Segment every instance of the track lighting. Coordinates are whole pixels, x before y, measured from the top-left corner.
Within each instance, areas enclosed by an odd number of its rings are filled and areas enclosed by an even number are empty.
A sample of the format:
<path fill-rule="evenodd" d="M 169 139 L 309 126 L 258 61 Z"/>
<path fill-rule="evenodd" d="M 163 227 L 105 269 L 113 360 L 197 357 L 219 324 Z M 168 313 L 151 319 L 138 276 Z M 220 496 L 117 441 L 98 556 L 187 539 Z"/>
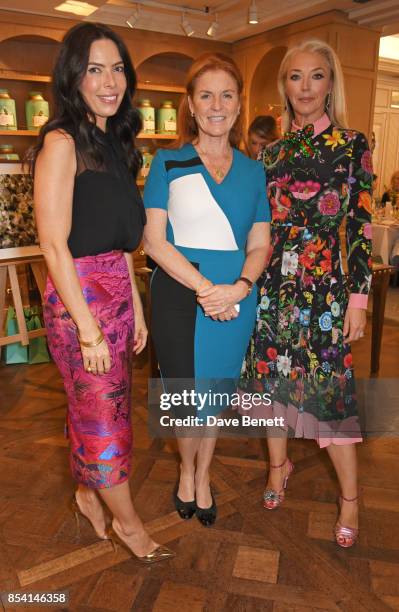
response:
<path fill-rule="evenodd" d="M 182 17 L 181 26 L 186 35 L 186 36 L 191 37 L 195 32 L 188 20 L 185 14 L 183 13 Z"/>
<path fill-rule="evenodd" d="M 136 8 L 135 12 L 130 16 L 126 19 L 126 23 L 130 28 L 134 28 L 140 16 L 140 12 L 138 8 Z"/>
<path fill-rule="evenodd" d="M 256 0 L 252 0 L 249 8 L 248 19 L 248 23 L 251 24 L 257 24 L 258 22 L 258 13 L 256 4 Z"/>
<path fill-rule="evenodd" d="M 215 19 L 213 22 L 212 22 L 207 31 L 207 35 L 210 37 L 216 36 L 215 35 L 219 27 L 219 23 L 217 17 L 217 15 Z"/>

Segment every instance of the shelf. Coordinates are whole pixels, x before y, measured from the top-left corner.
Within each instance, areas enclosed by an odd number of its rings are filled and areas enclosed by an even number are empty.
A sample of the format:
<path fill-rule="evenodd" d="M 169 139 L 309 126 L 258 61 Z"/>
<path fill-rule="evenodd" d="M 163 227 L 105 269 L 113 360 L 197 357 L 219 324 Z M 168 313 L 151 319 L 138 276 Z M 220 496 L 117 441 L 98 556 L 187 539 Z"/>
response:
<path fill-rule="evenodd" d="M 51 77 L 47 75 L 41 75 L 22 73 L 14 71 L 4 71 L 0 70 L 0 80 L 13 80 L 35 82 L 44 82 L 48 83 L 51 82 Z"/>
<path fill-rule="evenodd" d="M 139 90 L 158 91 L 162 92 L 179 93 L 185 93 L 187 89 L 183 86 L 163 85 L 159 85 L 150 83 L 146 83 L 139 82 L 137 85 L 137 89 Z"/>
<path fill-rule="evenodd" d="M 0 136 L 6 136 L 10 137 L 21 136 L 37 137 L 39 135 L 39 131 L 25 130 L 0 130 Z M 174 140 L 178 138 L 178 136 L 174 134 L 148 134 L 140 132 L 137 137 L 139 139 L 169 140 Z"/>
<path fill-rule="evenodd" d="M 178 135 L 174 134 L 153 134 L 140 132 L 137 136 L 138 139 L 151 139 L 170 140 L 174 140 L 178 138 Z"/>
<path fill-rule="evenodd" d="M 0 136 L 7 136 L 11 137 L 20 136 L 24 136 L 37 137 L 39 134 L 39 130 L 36 131 L 32 130 L 0 130 Z"/>
<path fill-rule="evenodd" d="M 51 83 L 51 75 L 44 75 L 24 73 L 10 70 L 4 71 L 0 70 L 0 80 L 12 80 L 34 82 L 40 82 Z M 185 93 L 186 91 L 184 86 L 167 85 L 138 82 L 136 88 L 139 90 L 166 92 L 175 93 Z"/>

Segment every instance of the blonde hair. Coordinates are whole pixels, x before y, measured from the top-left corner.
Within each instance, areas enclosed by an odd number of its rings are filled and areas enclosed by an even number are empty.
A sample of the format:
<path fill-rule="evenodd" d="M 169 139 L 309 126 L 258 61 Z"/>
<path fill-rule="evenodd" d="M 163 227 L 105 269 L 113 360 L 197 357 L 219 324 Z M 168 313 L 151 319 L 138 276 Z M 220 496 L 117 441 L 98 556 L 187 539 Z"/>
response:
<path fill-rule="evenodd" d="M 294 114 L 292 106 L 286 94 L 285 87 L 287 76 L 288 63 L 292 56 L 299 52 L 316 53 L 322 55 L 330 67 L 332 87 L 331 89 L 328 108 L 326 110 L 332 124 L 342 128 L 348 127 L 344 82 L 342 69 L 338 57 L 333 48 L 323 41 L 316 39 L 311 39 L 289 48 L 281 63 L 278 76 L 278 88 L 281 99 L 283 111 L 282 116 L 282 133 L 291 130 L 291 124 L 294 118 Z"/>
<path fill-rule="evenodd" d="M 390 182 L 391 184 L 391 190 L 395 191 L 394 184 L 395 180 L 398 176 L 399 178 L 399 169 L 392 174 Z"/>

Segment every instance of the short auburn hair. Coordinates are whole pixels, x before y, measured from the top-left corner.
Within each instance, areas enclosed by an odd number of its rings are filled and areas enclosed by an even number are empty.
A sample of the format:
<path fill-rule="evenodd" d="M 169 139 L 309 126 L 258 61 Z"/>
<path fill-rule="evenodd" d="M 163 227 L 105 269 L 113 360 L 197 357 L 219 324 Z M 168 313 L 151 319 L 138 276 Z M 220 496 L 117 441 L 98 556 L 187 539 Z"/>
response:
<path fill-rule="evenodd" d="M 178 131 L 179 137 L 175 146 L 180 147 L 187 143 L 191 143 L 198 135 L 198 129 L 195 117 L 191 116 L 188 100 L 189 96 L 192 100 L 194 94 L 196 83 L 199 77 L 208 72 L 220 70 L 229 74 L 236 81 L 240 102 L 240 111 L 235 122 L 230 131 L 229 138 L 230 144 L 234 147 L 238 147 L 242 139 L 244 119 L 243 102 L 243 79 L 240 71 L 233 59 L 221 53 L 205 53 L 198 57 L 191 66 L 186 79 L 186 91 L 182 98 L 179 108 L 178 117 Z"/>

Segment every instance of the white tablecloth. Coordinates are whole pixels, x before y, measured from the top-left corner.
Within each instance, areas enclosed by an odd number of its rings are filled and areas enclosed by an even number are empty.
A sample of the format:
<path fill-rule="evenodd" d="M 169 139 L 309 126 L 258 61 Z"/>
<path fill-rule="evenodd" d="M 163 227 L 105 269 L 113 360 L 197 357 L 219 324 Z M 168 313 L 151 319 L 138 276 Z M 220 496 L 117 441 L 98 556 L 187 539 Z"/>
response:
<path fill-rule="evenodd" d="M 390 264 L 389 260 L 392 249 L 395 242 L 399 237 L 399 224 L 391 225 L 376 223 L 372 223 L 372 230 L 373 256 L 380 256 L 384 264 Z"/>

